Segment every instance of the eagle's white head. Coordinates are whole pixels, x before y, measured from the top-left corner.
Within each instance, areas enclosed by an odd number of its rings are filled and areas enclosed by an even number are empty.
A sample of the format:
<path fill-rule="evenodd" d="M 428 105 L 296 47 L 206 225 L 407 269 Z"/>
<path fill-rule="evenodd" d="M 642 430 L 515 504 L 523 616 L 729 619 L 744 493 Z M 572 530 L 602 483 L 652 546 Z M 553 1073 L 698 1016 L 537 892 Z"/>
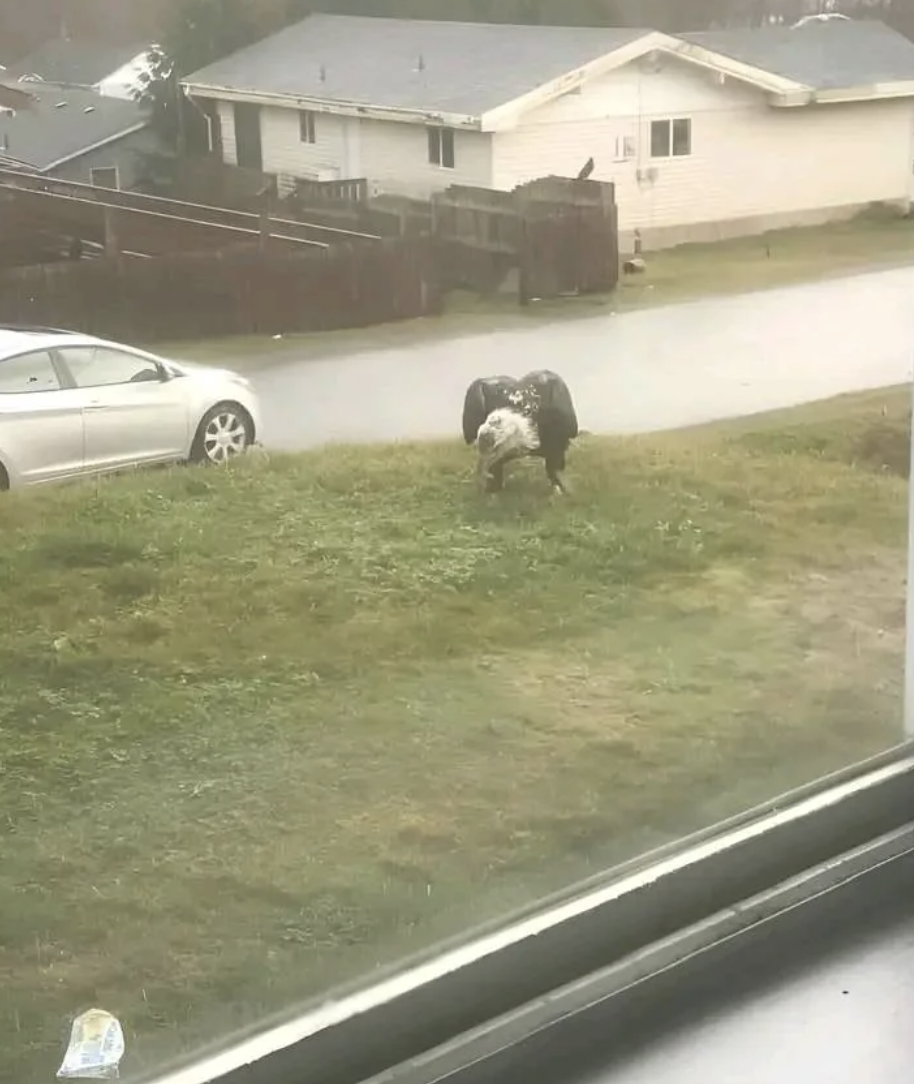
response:
<path fill-rule="evenodd" d="M 479 454 L 479 472 L 481 476 L 487 475 L 490 469 L 497 463 L 504 462 L 527 455 L 537 450 L 539 446 L 537 428 L 530 419 L 521 413 L 505 408 L 499 408 L 490 413 L 478 431 L 476 444 Z"/>

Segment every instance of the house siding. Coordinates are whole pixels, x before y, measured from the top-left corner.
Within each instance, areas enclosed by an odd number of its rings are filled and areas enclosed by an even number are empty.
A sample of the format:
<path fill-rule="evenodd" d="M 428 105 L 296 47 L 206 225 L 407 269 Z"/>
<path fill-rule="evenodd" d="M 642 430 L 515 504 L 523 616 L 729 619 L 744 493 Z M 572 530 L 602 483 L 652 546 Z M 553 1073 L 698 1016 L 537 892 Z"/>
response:
<path fill-rule="evenodd" d="M 159 141 L 151 129 L 143 129 L 74 158 L 51 171 L 53 177 L 74 182 L 91 183 L 91 169 L 118 166 L 121 190 L 132 190 L 142 178 L 146 168 L 145 156 L 160 149 Z"/>
<path fill-rule="evenodd" d="M 237 165 L 237 155 L 233 103 L 220 100 L 217 104 L 222 143 L 223 159 L 227 164 Z"/>
<path fill-rule="evenodd" d="M 375 192 L 386 192 L 425 197 L 452 184 L 492 186 L 491 135 L 476 132 L 455 131 L 455 167 L 451 169 L 433 165 L 428 160 L 428 139 L 425 127 L 420 125 L 354 118 L 319 112 L 315 112 L 314 143 L 301 142 L 299 111 L 293 108 L 263 107 L 261 111 L 261 138 L 264 171 L 278 175 L 281 189 L 289 190 L 293 178 L 320 179 L 367 177 Z M 232 103 L 219 102 L 224 161 L 235 165 L 237 158 Z"/>
<path fill-rule="evenodd" d="M 361 120 L 362 155 L 364 174 L 378 191 L 395 193 L 424 198 L 453 184 L 489 187 L 493 186 L 491 134 L 464 130 L 454 130 L 454 168 L 445 168 L 428 162 L 428 137 L 426 128 L 420 125 Z"/>
<path fill-rule="evenodd" d="M 496 133 L 493 146 L 494 187 L 505 189 L 546 174 L 574 175 L 591 155 L 595 159 L 594 179 L 614 181 L 624 241 L 638 228 L 647 246 L 707 239 L 844 216 L 862 206 L 875 201 L 907 201 L 911 188 L 914 103 L 901 100 L 796 108 L 771 108 L 762 93 L 728 79 L 722 85 L 712 74 L 670 58 L 653 74 L 635 62 L 530 113 L 515 130 Z M 651 120 L 684 117 L 691 118 L 691 155 L 657 160 L 650 155 Z M 628 161 L 616 160 L 616 144 L 625 136 L 634 141 L 634 156 Z"/>

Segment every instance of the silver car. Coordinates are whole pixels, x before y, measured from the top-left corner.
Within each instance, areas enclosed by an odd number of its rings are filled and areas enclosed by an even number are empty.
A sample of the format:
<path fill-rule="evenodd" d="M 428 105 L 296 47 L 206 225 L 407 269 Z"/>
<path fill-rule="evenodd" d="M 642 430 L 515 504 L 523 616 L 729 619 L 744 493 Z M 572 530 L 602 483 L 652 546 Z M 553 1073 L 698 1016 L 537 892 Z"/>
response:
<path fill-rule="evenodd" d="M 132 347 L 82 334 L 46 328 L 0 326 L 0 490 L 120 470 L 129 467 L 183 461 L 219 464 L 244 451 L 259 438 L 260 418 L 258 399 L 248 379 L 230 371 L 168 360 Z"/>

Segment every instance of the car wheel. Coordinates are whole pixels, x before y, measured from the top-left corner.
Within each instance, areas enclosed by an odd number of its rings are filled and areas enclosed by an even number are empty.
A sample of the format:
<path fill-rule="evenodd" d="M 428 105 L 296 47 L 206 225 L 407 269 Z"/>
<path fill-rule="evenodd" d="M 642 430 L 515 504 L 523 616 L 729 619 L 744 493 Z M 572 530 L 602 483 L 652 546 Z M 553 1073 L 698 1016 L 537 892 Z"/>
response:
<path fill-rule="evenodd" d="M 201 421 L 191 447 L 190 460 L 196 463 L 221 465 L 247 450 L 254 438 L 252 421 L 248 413 L 238 403 L 224 402 L 218 404 L 208 411 Z"/>
<path fill-rule="evenodd" d="M 10 482 L 8 473 L 2 463 L 0 463 L 0 492 L 2 492 L 10 489 Z"/>

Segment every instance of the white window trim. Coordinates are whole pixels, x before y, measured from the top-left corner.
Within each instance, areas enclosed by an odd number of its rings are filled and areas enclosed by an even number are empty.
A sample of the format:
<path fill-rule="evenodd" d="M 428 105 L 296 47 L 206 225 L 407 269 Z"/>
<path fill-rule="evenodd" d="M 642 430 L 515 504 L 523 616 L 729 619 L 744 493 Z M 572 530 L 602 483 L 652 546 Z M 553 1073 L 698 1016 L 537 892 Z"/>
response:
<path fill-rule="evenodd" d="M 692 157 L 692 118 L 683 116 L 670 116 L 668 117 L 655 117 L 650 120 L 650 130 L 648 134 L 648 140 L 649 158 L 656 160 L 672 160 Z M 689 153 L 677 155 L 673 153 L 674 133 L 674 126 L 677 121 L 686 121 L 689 126 Z M 653 125 L 666 122 L 669 126 L 669 137 L 666 154 L 658 155 L 653 154 Z"/>
<path fill-rule="evenodd" d="M 620 135 L 615 137 L 614 150 L 614 162 L 622 162 L 633 161 L 637 156 L 637 138 L 633 135 Z"/>
<path fill-rule="evenodd" d="M 317 134 L 316 115 L 314 111 L 305 109 L 298 110 L 299 134 L 299 139 L 301 144 L 309 146 L 315 145 L 317 141 Z M 303 138 L 305 134 L 310 138 Z"/>
<path fill-rule="evenodd" d="M 431 125 L 426 128 L 427 133 L 435 133 L 437 137 L 438 151 L 438 162 L 433 161 L 428 154 L 428 163 L 432 168 L 442 170 L 450 173 L 457 169 L 457 165 L 456 160 L 457 156 L 456 135 L 455 130 L 445 125 Z M 452 153 L 453 165 L 445 165 L 443 161 L 443 133 L 447 131 L 451 133 L 453 155 Z"/>
<path fill-rule="evenodd" d="M 115 189 L 120 191 L 121 189 L 119 166 L 113 164 L 109 166 L 90 167 L 90 183 L 94 186 L 98 186 L 94 178 L 96 173 L 100 170 L 109 170 L 113 169 L 115 174 Z M 99 186 L 103 188 L 108 186 Z"/>

